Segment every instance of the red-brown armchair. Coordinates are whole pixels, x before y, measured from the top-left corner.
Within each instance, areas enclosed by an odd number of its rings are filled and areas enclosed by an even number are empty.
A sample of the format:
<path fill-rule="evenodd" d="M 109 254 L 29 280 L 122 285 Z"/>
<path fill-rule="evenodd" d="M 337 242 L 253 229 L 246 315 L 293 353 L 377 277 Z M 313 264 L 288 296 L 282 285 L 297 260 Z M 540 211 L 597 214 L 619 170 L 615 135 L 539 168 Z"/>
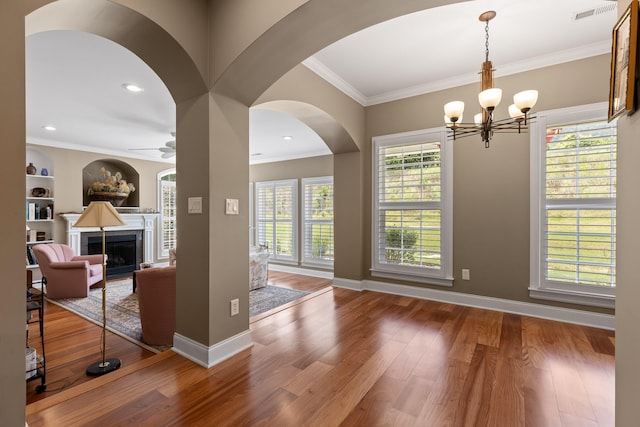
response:
<path fill-rule="evenodd" d="M 102 254 L 94 255 L 76 256 L 74 252 L 69 246 L 55 243 L 48 244 L 37 244 L 32 248 L 44 278 L 46 296 L 53 299 L 87 297 L 89 288 L 95 285 L 100 285 L 103 277 L 102 266 Z"/>
<path fill-rule="evenodd" d="M 144 269 L 135 272 L 141 324 L 142 330 L 142 341 L 150 345 L 172 345 L 176 326 L 176 265 L 166 267 L 156 267 Z"/>

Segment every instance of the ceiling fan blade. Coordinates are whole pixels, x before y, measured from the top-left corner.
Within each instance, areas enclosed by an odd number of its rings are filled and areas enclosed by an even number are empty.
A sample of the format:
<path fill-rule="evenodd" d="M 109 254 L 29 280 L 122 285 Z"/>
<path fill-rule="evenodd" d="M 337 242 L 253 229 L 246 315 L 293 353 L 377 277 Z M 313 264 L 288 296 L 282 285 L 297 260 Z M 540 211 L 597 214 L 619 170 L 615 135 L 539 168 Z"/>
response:
<path fill-rule="evenodd" d="M 167 159 L 175 156 L 176 155 L 175 151 L 171 151 L 173 152 L 164 152 L 161 157 L 165 159 Z"/>
<path fill-rule="evenodd" d="M 165 147 L 160 147 L 162 148 L 158 148 L 158 150 L 164 153 L 175 153 L 176 150 L 171 148 Z"/>
<path fill-rule="evenodd" d="M 176 142 L 177 141 L 173 140 L 165 143 L 166 146 L 174 150 L 176 149 Z"/>

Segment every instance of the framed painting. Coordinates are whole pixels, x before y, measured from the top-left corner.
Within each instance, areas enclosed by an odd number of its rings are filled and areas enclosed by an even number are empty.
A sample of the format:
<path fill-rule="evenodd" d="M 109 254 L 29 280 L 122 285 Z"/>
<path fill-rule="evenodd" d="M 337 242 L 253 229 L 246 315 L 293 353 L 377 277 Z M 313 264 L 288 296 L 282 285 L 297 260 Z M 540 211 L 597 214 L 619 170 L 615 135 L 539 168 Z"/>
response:
<path fill-rule="evenodd" d="M 636 65 L 637 33 L 638 27 L 638 0 L 633 0 L 614 27 L 612 37 L 612 52 L 608 120 L 610 121 L 626 111 L 630 114 L 635 111 Z"/>

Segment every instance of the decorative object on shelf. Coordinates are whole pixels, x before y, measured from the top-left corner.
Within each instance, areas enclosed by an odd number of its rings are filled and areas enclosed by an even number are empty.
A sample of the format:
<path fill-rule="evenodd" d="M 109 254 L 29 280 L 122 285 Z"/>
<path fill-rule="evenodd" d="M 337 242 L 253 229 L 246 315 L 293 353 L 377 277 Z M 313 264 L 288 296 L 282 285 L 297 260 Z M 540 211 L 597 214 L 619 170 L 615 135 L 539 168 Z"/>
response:
<path fill-rule="evenodd" d="M 34 166 L 32 162 L 31 162 L 27 165 L 26 169 L 26 173 L 29 175 L 35 175 L 37 171 L 36 167 Z"/>
<path fill-rule="evenodd" d="M 48 169 L 46 168 L 42 168 L 41 171 L 41 176 L 48 176 Z"/>
<path fill-rule="evenodd" d="M 106 359 L 106 270 L 105 249 L 106 241 L 104 227 L 110 226 L 121 226 L 126 224 L 122 219 L 111 203 L 104 201 L 99 201 L 95 202 L 91 202 L 87 208 L 74 224 L 74 227 L 99 227 L 102 235 L 102 311 L 103 318 L 102 331 L 102 340 L 101 347 L 102 359 L 89 366 L 86 371 L 87 375 L 94 376 L 99 376 L 113 371 L 117 369 L 121 366 L 121 360 L 114 358 Z"/>
<path fill-rule="evenodd" d="M 489 148 L 489 142 L 495 132 L 515 132 L 520 133 L 528 130 L 528 122 L 535 117 L 528 114 L 537 101 L 538 95 L 537 90 L 526 90 L 513 95 L 514 103 L 508 107 L 510 119 L 493 120 L 493 112 L 501 100 L 502 90 L 493 86 L 493 67 L 489 57 L 489 21 L 496 16 L 496 11 L 486 11 L 479 16 L 479 20 L 485 23 L 485 61 L 482 65 L 481 76 L 482 91 L 477 95 L 483 112 L 474 115 L 474 123 L 462 123 L 464 102 L 460 101 L 448 102 L 444 107 L 446 127 L 452 132 L 454 140 L 458 137 L 480 134 L 486 148 Z"/>
<path fill-rule="evenodd" d="M 135 186 L 131 183 L 127 183 L 120 172 L 113 174 L 102 166 L 101 171 L 103 179 L 94 181 L 88 188 L 88 196 L 91 201 L 108 201 L 114 206 L 121 206 L 128 197 L 130 193 L 135 191 Z"/>
<path fill-rule="evenodd" d="M 49 197 L 50 195 L 50 190 L 46 188 L 40 187 L 33 187 L 31 191 L 31 195 L 34 197 Z"/>

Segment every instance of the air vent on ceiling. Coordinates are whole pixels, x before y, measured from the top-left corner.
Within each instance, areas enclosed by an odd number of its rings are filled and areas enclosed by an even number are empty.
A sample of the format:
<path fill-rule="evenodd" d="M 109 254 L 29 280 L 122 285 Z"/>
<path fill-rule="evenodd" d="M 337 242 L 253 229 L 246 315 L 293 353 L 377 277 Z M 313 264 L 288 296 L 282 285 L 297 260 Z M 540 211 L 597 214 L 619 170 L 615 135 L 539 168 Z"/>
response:
<path fill-rule="evenodd" d="M 616 1 L 611 3 L 597 8 L 593 8 L 573 13 L 573 20 L 575 21 L 608 12 L 615 11 L 617 7 Z"/>

